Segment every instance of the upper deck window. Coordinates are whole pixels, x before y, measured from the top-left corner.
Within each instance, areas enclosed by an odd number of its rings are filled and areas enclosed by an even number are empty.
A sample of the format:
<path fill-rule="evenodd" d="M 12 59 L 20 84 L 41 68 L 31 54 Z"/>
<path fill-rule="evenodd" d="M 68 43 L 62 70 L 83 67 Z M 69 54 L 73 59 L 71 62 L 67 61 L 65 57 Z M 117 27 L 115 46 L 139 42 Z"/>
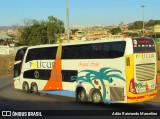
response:
<path fill-rule="evenodd" d="M 47 48 L 44 47 L 42 48 L 37 48 L 31 49 L 29 50 L 26 58 L 26 62 L 34 60 L 50 60 L 55 59 L 57 47 L 45 47 Z"/>
<path fill-rule="evenodd" d="M 125 41 L 119 41 L 115 42 L 109 42 L 97 43 L 89 44 L 77 45 L 63 46 L 62 49 L 62 59 L 99 59 L 112 58 L 116 58 L 121 57 L 123 56 L 125 51 L 126 43 Z"/>
<path fill-rule="evenodd" d="M 27 49 L 28 48 L 21 48 L 23 49 L 19 49 L 16 54 L 15 61 L 23 60 L 25 53 Z"/>

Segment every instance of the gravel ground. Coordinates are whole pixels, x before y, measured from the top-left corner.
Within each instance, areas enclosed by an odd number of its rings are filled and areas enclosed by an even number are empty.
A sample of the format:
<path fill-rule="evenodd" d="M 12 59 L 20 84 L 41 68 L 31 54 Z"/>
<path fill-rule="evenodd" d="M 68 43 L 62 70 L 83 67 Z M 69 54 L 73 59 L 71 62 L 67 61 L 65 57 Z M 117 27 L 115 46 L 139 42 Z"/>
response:
<path fill-rule="evenodd" d="M 2 76 L 2 75 L 8 75 L 8 74 L 12 74 L 13 73 L 13 71 L 9 69 L 9 65 L 10 65 L 10 63 L 13 63 L 14 60 L 14 56 L 13 55 L 0 55 L 0 76 Z M 13 68 L 12 66 L 11 68 Z M 13 66 L 13 65 L 12 65 Z"/>

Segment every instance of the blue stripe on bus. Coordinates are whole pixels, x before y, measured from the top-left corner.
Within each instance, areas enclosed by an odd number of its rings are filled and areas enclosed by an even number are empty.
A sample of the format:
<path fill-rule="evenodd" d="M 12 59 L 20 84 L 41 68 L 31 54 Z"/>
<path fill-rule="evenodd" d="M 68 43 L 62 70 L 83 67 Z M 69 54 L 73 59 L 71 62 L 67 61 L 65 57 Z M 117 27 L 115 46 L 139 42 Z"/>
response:
<path fill-rule="evenodd" d="M 44 93 L 58 95 L 62 96 L 75 97 L 75 91 L 71 91 L 63 90 L 57 90 L 59 91 L 56 90 L 54 91 L 40 91 L 38 92 Z"/>
<path fill-rule="evenodd" d="M 116 101 L 108 100 L 106 99 L 102 102 L 107 103 L 118 103 Z"/>

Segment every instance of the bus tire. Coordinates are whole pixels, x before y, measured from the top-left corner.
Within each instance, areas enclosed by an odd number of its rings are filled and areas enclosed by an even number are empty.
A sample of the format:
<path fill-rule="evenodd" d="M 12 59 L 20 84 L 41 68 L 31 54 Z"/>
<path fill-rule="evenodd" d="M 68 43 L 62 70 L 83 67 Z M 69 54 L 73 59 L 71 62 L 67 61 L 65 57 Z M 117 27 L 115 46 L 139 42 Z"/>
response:
<path fill-rule="evenodd" d="M 33 93 L 37 95 L 39 94 L 38 89 L 38 87 L 36 83 L 35 82 L 32 86 Z"/>
<path fill-rule="evenodd" d="M 23 82 L 23 89 L 26 93 L 30 93 L 30 91 L 29 86 L 27 82 Z"/>
<path fill-rule="evenodd" d="M 92 98 L 93 103 L 101 103 L 102 101 L 102 97 L 101 93 L 98 89 L 94 89 L 96 90 L 93 90 L 91 98 Z"/>
<path fill-rule="evenodd" d="M 86 102 L 87 101 L 87 97 L 85 89 L 82 88 L 82 89 L 77 90 L 76 102 Z"/>

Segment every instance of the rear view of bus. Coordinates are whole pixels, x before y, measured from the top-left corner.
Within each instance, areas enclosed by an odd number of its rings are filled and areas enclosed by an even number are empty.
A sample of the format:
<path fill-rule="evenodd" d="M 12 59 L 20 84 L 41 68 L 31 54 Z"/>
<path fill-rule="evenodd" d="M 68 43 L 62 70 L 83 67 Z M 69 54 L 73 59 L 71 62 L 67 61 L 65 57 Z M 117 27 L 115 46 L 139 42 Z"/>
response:
<path fill-rule="evenodd" d="M 148 37 L 134 37 L 133 39 L 132 37 L 133 49 L 133 55 L 126 56 L 126 69 L 127 87 L 127 101 L 128 103 L 141 102 L 149 100 L 155 97 L 157 92 L 156 89 L 157 81 L 156 77 L 157 73 L 156 61 L 156 57 L 155 44 L 153 39 Z"/>

